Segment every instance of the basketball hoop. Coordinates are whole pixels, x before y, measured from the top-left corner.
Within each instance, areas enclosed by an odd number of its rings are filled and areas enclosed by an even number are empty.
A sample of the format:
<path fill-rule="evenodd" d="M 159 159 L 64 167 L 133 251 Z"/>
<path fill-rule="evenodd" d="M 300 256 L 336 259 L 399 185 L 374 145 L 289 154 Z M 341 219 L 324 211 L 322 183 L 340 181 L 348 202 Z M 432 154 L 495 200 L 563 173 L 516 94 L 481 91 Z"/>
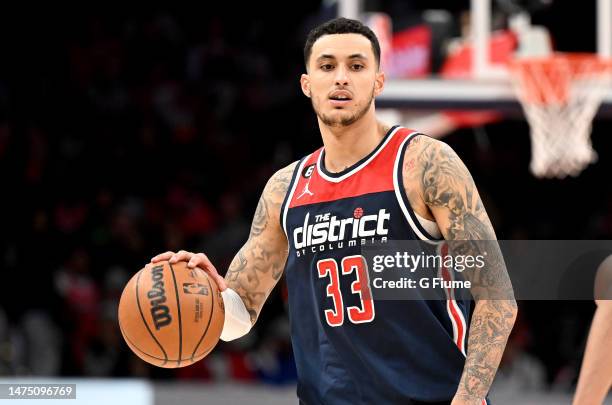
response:
<path fill-rule="evenodd" d="M 569 175 L 576 177 L 587 166 L 597 160 L 597 155 L 592 147 L 590 135 L 592 121 L 612 81 L 612 61 L 603 59 L 594 54 L 566 54 L 556 53 L 550 56 L 539 58 L 516 59 L 509 64 L 514 88 L 531 128 L 532 159 L 529 167 L 536 177 L 563 178 Z"/>

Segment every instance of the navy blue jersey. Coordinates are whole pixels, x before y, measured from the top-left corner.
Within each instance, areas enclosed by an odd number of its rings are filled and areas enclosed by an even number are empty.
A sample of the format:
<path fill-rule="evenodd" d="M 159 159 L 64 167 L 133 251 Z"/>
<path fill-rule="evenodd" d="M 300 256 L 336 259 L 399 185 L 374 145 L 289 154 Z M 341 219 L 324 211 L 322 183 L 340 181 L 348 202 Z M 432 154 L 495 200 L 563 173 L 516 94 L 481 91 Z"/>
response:
<path fill-rule="evenodd" d="M 450 401 L 457 390 L 464 364 L 469 303 L 452 297 L 439 300 L 372 300 L 366 261 L 361 254 L 364 245 L 394 240 L 433 240 L 420 224 L 407 199 L 402 180 L 403 156 L 410 143 L 418 134 L 405 128 L 393 127 L 375 150 L 351 167 L 339 173 L 330 173 L 325 169 L 323 148 L 302 159 L 297 166 L 281 211 L 281 221 L 288 238 L 289 250 L 285 272 L 287 281 L 292 340 L 298 373 L 298 396 L 301 402 L 309 404 L 341 404 L 408 403 L 412 400 L 427 401 Z"/>

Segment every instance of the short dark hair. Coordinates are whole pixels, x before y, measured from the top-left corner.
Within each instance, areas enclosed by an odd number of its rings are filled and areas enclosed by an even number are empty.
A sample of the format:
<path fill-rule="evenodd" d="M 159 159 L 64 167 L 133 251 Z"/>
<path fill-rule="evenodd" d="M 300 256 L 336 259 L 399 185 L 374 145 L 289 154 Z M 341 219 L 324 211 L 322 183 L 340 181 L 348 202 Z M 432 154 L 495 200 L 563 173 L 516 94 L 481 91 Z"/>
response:
<path fill-rule="evenodd" d="M 380 45 L 376 36 L 371 29 L 359 21 L 340 17 L 328 21 L 316 27 L 310 31 L 307 37 L 304 49 L 304 61 L 307 68 L 308 66 L 308 61 L 311 55 L 313 44 L 321 37 L 325 35 L 338 34 L 346 34 L 353 33 L 362 35 L 370 40 L 377 64 L 380 65 L 380 53 L 381 55 Z"/>

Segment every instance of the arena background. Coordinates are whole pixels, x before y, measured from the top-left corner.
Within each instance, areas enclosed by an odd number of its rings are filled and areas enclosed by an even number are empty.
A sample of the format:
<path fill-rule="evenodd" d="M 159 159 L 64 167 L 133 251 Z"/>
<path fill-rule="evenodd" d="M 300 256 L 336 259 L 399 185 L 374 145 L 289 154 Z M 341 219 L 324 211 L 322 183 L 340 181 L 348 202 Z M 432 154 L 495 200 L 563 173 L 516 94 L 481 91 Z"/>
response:
<path fill-rule="evenodd" d="M 0 381 L 76 381 L 86 403 L 242 403 L 296 403 L 294 367 L 285 306 L 285 289 L 281 281 L 266 304 L 256 327 L 247 337 L 230 343 L 221 342 L 212 354 L 194 366 L 172 371 L 148 366 L 132 354 L 121 338 L 116 318 L 118 298 L 127 279 L 158 252 L 182 249 L 206 252 L 222 273 L 246 238 L 257 200 L 269 175 L 321 145 L 315 116 L 297 84 L 303 69 L 302 49 L 306 33 L 316 24 L 338 15 L 335 2 L 300 1 L 285 5 L 207 5 L 205 9 L 92 7 L 3 10 L 0 16 L 0 179 L 2 186 L 0 252 L 1 283 L 0 332 Z M 608 176 L 612 171 L 611 121 L 602 113 L 594 122 L 592 139 L 600 159 L 576 178 L 541 180 L 529 173 L 529 127 L 521 114 L 511 114 L 502 121 L 454 130 L 444 138 L 459 154 L 473 174 L 500 239 L 609 239 L 612 234 L 612 198 Z M 587 301 L 568 302 L 520 301 L 520 314 L 491 394 L 498 404 L 570 403 L 595 305 Z M 595 52 L 594 1 L 584 0 L 579 9 L 560 1 L 532 13 L 533 21 L 548 27 L 559 50 Z M 364 9 L 388 12 L 398 30 L 425 23 L 424 9 L 445 9 L 454 17 L 437 42 L 460 34 L 459 15 L 469 7 L 469 2 L 415 1 L 365 1 Z M 445 55 L 442 48 L 433 47 L 429 74 L 437 75 Z"/>

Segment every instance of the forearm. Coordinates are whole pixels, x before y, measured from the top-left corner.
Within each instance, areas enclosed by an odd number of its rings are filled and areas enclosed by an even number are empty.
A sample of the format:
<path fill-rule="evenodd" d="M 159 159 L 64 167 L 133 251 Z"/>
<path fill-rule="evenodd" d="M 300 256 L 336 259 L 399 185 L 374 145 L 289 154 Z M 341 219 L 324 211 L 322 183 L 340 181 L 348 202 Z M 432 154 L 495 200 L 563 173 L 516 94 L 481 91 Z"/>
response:
<path fill-rule="evenodd" d="M 601 404 L 612 384 L 612 350 L 609 349 L 612 345 L 612 301 L 602 301 L 599 305 L 594 316 L 590 331 L 574 400 L 573 405 Z"/>
<path fill-rule="evenodd" d="M 286 257 L 282 252 L 256 239 L 249 239 L 236 255 L 229 268 L 225 278 L 227 286 L 236 292 L 242 300 L 254 325 L 262 308 L 267 298 L 281 276 Z"/>
<path fill-rule="evenodd" d="M 281 205 L 285 197 L 296 162 L 276 172 L 267 183 L 255 211 L 248 240 L 236 255 L 230 265 L 225 278 L 227 286 L 235 291 L 241 298 L 249 314 L 252 325 L 256 322 L 259 313 L 270 293 L 282 275 L 288 252 L 287 240 L 279 222 Z"/>
<path fill-rule="evenodd" d="M 469 330 L 468 351 L 464 369 L 456 395 L 456 399 L 460 399 L 466 403 L 480 404 L 483 398 L 487 395 L 499 365 L 509 336 L 515 321 L 517 313 L 517 306 L 515 300 L 504 300 L 494 299 L 492 300 L 481 300 L 477 301 L 472 317 Z"/>
<path fill-rule="evenodd" d="M 463 404 L 481 404 L 488 393 L 496 373 L 517 315 L 517 306 L 514 296 L 512 285 L 497 241 L 493 240 L 480 240 L 478 241 L 451 241 L 449 249 L 454 255 L 480 256 L 484 258 L 485 266 L 481 268 L 475 268 L 464 271 L 463 276 L 472 282 L 471 292 L 476 303 L 470 324 L 467 355 L 461 380 L 455 398 Z M 486 228 L 482 231 L 487 233 L 490 239 L 494 237 L 493 231 Z"/>
<path fill-rule="evenodd" d="M 222 294 L 225 307 L 225 322 L 221 338 L 225 341 L 234 340 L 247 334 L 255 323 L 266 300 L 282 274 L 282 269 L 287 256 L 282 252 L 286 251 L 263 233 L 252 232 L 251 236 L 235 256 L 226 274 L 225 283 L 228 287 Z M 256 220 L 253 225 L 258 225 Z"/>
<path fill-rule="evenodd" d="M 225 277 L 226 284 L 240 296 L 249 314 L 252 324 L 254 324 L 258 316 L 260 305 L 263 305 L 263 291 L 257 291 L 258 279 L 257 271 L 254 267 L 249 265 L 245 252 L 248 242 L 246 243 L 236 255 L 230 265 Z"/>

